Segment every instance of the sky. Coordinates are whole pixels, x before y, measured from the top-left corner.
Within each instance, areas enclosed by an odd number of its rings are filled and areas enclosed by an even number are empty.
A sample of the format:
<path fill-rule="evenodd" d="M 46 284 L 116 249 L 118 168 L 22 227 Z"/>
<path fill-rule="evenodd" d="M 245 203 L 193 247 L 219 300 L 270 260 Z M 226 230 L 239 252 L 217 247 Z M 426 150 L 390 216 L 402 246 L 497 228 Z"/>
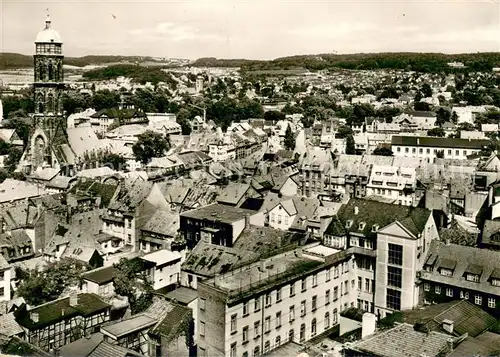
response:
<path fill-rule="evenodd" d="M 58 31 L 64 43 L 65 56 L 101 55 L 132 55 L 194 59 L 202 57 L 268 59 L 297 54 L 382 52 L 435 52 L 452 53 L 500 51 L 500 0 L 324 0 L 320 1 L 312 0 L 249 0 L 245 1 L 229 0 L 89 0 L 83 1 L 63 0 L 0 0 L 0 52 L 33 53 L 36 33 L 44 28 L 47 7 L 49 9 L 53 28 Z"/>

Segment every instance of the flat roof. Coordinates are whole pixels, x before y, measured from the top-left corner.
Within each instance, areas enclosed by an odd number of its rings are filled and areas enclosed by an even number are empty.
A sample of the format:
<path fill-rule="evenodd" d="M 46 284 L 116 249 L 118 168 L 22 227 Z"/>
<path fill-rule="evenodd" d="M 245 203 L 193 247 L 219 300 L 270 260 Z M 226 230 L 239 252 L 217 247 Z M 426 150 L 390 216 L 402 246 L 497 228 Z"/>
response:
<path fill-rule="evenodd" d="M 447 148 L 456 148 L 477 149 L 481 149 L 486 146 L 491 142 L 486 139 L 472 139 L 452 138 L 430 137 L 404 136 L 393 136 L 391 140 L 391 145 L 402 146 L 430 147 Z"/>
<path fill-rule="evenodd" d="M 222 275 L 219 275 L 205 282 L 207 284 L 223 290 L 227 291 L 230 296 L 241 296 L 255 289 L 267 288 L 274 285 L 282 280 L 286 281 L 294 277 L 308 272 L 312 269 L 324 264 L 324 262 L 303 256 L 294 251 L 280 255 L 271 257 L 271 258 L 244 266 Z"/>
<path fill-rule="evenodd" d="M 315 255 L 319 255 L 324 257 L 329 256 L 336 253 L 340 251 L 341 250 L 339 250 L 321 245 L 317 245 L 317 246 L 305 250 L 305 253 L 311 253 Z"/>
<path fill-rule="evenodd" d="M 157 323 L 157 320 L 153 318 L 143 314 L 137 315 L 112 325 L 101 327 L 101 332 L 114 338 L 118 339 L 122 337 L 132 333 L 152 326 Z"/>
<path fill-rule="evenodd" d="M 208 220 L 217 221 L 228 223 L 233 223 L 245 218 L 247 216 L 255 215 L 257 213 L 255 211 L 239 208 L 233 207 L 228 205 L 220 204 L 213 204 L 207 206 L 182 213 L 180 217 L 184 217 L 202 220 L 204 219 Z"/>
<path fill-rule="evenodd" d="M 98 284 L 102 284 L 107 283 L 112 281 L 114 277 L 114 266 L 108 266 L 106 267 L 100 268 L 92 270 L 83 274 L 82 273 L 82 278 L 96 283 Z"/>
<path fill-rule="evenodd" d="M 182 304 L 186 305 L 198 298 L 198 294 L 196 290 L 185 287 L 180 287 L 166 294 L 167 299 L 174 300 Z"/>
<path fill-rule="evenodd" d="M 177 260 L 181 260 L 181 254 L 177 252 L 173 252 L 165 249 L 163 249 L 144 255 L 141 259 L 146 260 L 154 263 L 158 266 Z"/>

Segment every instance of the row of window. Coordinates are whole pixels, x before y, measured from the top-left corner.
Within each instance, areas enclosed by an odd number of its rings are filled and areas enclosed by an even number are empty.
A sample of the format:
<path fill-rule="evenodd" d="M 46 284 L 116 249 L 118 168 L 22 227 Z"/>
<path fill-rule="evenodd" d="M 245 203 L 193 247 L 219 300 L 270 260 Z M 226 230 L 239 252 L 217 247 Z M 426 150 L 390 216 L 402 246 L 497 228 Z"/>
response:
<path fill-rule="evenodd" d="M 455 156 L 460 156 L 460 150 L 455 150 Z M 419 148 L 419 154 L 423 154 L 424 153 L 423 148 Z M 452 149 L 448 149 L 447 152 L 448 155 L 452 155 Z M 467 150 L 462 150 L 463 156 L 467 156 Z M 427 154 L 431 154 L 431 149 L 427 148 L 426 151 Z M 396 150 L 397 152 L 401 152 L 401 147 L 397 147 Z M 409 153 L 409 149 L 407 146 L 404 151 L 406 152 L 404 153 Z M 416 148 L 412 148 L 412 153 L 415 154 L 416 154 Z M 437 153 L 437 149 L 433 149 L 433 154 L 435 154 Z M 470 151 L 471 153 L 473 152 L 471 151 Z"/>
<path fill-rule="evenodd" d="M 324 326 L 324 330 L 326 330 L 337 323 L 338 313 L 337 309 L 335 309 L 331 318 L 329 312 L 325 313 L 323 322 Z M 242 333 L 242 344 L 244 345 L 249 342 L 249 326 L 244 326 Z M 303 343 L 306 339 L 306 324 L 302 323 L 300 327 L 299 338 L 299 342 Z M 311 322 L 311 337 L 316 336 L 318 323 L 317 319 L 313 318 Z M 237 342 L 232 342 L 230 349 L 230 356 L 234 357 L 238 356 L 237 351 Z M 268 353 L 271 349 L 271 343 L 268 339 L 264 344 L 264 353 Z M 293 329 L 290 329 L 287 336 L 289 341 L 294 341 L 295 337 L 295 333 Z M 260 346 L 258 345 L 253 348 L 253 357 L 260 356 Z M 281 344 L 281 336 L 277 336 L 275 339 L 275 344 L 272 348 L 278 348 Z M 205 355 L 205 352 L 202 348 L 200 352 L 201 357 Z M 247 357 L 249 353 L 245 351 L 242 357 Z M 260 332 L 256 334 L 256 338 L 260 337 Z"/>
<path fill-rule="evenodd" d="M 478 294 L 474 294 L 474 303 L 477 305 L 482 305 L 483 303 L 483 299 L 482 295 Z M 496 299 L 493 297 L 488 297 L 487 302 L 489 308 L 495 308 L 496 306 Z M 448 297 L 454 297 L 454 290 L 451 288 L 446 288 L 445 291 L 445 295 Z M 460 291 L 460 298 L 463 299 L 469 299 L 469 292 Z M 434 288 L 434 290 L 435 294 L 440 295 L 442 294 L 442 287 L 437 285 Z M 424 286 L 424 290 L 428 292 L 431 290 L 430 284 L 425 282 Z"/>

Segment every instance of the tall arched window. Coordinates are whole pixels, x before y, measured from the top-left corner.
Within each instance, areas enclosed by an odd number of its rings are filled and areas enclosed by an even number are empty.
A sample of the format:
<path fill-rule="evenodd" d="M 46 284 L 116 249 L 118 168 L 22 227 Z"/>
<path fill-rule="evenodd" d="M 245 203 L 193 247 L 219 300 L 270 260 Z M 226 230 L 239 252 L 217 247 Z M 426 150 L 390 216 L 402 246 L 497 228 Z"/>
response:
<path fill-rule="evenodd" d="M 49 63 L 48 66 L 48 80 L 51 81 L 52 81 L 54 77 L 54 73 L 53 73 L 54 71 L 52 63 Z"/>
<path fill-rule="evenodd" d="M 292 329 L 289 330 L 288 339 L 290 342 L 294 340 L 294 330 Z"/>
<path fill-rule="evenodd" d="M 317 329 L 317 322 L 316 318 L 314 318 L 311 323 L 311 335 L 314 336 L 316 335 Z"/>
<path fill-rule="evenodd" d="M 301 343 L 305 341 L 305 334 L 306 326 L 303 322 L 300 327 L 300 331 L 299 340 Z"/>
<path fill-rule="evenodd" d="M 48 112 L 52 112 L 53 113 L 55 112 L 54 99 L 54 95 L 51 93 L 49 93 L 47 97 L 47 108 Z"/>
<path fill-rule="evenodd" d="M 275 341 L 276 346 L 274 347 L 279 347 L 281 344 L 281 337 L 279 336 L 276 337 L 276 343 Z"/>
<path fill-rule="evenodd" d="M 254 348 L 253 355 L 255 357 L 261 356 L 260 355 L 260 348 L 261 347 L 257 346 Z"/>
<path fill-rule="evenodd" d="M 326 312 L 325 315 L 324 326 L 325 330 L 329 328 L 330 326 L 330 316 L 329 312 Z"/>
<path fill-rule="evenodd" d="M 44 113 L 44 110 L 43 103 L 40 102 L 38 105 L 38 111 L 40 114 Z"/>

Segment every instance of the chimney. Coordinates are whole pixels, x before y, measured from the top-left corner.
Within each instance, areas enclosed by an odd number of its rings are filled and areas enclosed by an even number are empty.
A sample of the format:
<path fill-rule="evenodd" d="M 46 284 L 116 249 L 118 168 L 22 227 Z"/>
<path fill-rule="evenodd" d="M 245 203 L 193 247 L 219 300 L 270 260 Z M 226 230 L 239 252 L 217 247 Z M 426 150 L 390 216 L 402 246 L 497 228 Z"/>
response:
<path fill-rule="evenodd" d="M 266 261 L 263 259 L 262 258 L 259 262 L 259 268 L 260 272 L 265 272 L 266 268 Z"/>
<path fill-rule="evenodd" d="M 488 195 L 488 207 L 491 207 L 493 203 L 494 190 L 492 186 L 490 186 L 488 190 L 489 190 Z"/>
<path fill-rule="evenodd" d="M 442 321 L 442 326 L 443 330 L 450 334 L 453 334 L 454 330 L 454 321 L 446 319 Z"/>
<path fill-rule="evenodd" d="M 354 215 L 358 215 L 359 211 L 359 210 L 358 206 L 355 206 L 354 209 Z"/>
<path fill-rule="evenodd" d="M 74 293 L 76 294 L 71 294 L 69 298 L 69 305 L 72 307 L 74 307 L 78 305 L 78 294 Z"/>
<path fill-rule="evenodd" d="M 450 240 L 448 237 L 445 242 L 446 246 L 449 246 L 450 244 Z"/>
<path fill-rule="evenodd" d="M 454 342 L 453 338 L 449 338 L 448 340 L 447 338 L 447 343 L 449 352 L 452 352 L 454 348 Z"/>
<path fill-rule="evenodd" d="M 65 311 L 63 308 L 61 311 L 61 316 L 64 316 L 65 315 Z"/>
<path fill-rule="evenodd" d="M 250 215 L 246 215 L 245 218 L 245 228 L 248 229 L 250 228 Z"/>
<path fill-rule="evenodd" d="M 36 312 L 30 312 L 30 318 L 34 323 L 38 323 L 39 321 L 39 314 Z"/>
<path fill-rule="evenodd" d="M 368 336 L 372 335 L 375 331 L 377 319 L 376 315 L 371 313 L 367 312 L 363 314 L 362 319 L 362 339 L 366 338 Z"/>

